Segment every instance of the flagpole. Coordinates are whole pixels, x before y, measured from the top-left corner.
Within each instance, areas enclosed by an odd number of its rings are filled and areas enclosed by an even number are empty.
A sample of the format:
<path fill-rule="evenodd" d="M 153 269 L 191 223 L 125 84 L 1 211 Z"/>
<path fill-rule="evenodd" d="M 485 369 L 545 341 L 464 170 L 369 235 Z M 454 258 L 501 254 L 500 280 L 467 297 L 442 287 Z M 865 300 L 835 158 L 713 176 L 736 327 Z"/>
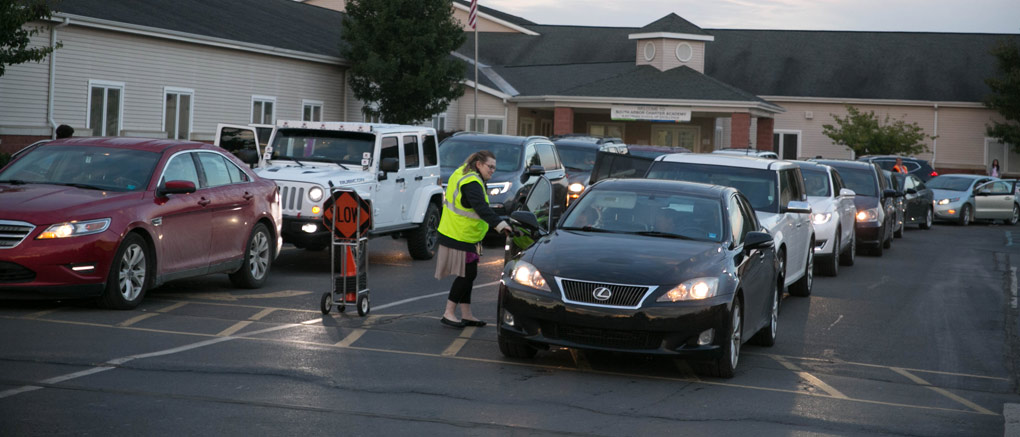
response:
<path fill-rule="evenodd" d="M 474 101 L 474 115 L 475 129 L 473 130 L 479 131 L 478 124 L 478 112 L 477 108 L 478 94 L 478 35 L 477 26 L 475 26 L 474 31 Z"/>

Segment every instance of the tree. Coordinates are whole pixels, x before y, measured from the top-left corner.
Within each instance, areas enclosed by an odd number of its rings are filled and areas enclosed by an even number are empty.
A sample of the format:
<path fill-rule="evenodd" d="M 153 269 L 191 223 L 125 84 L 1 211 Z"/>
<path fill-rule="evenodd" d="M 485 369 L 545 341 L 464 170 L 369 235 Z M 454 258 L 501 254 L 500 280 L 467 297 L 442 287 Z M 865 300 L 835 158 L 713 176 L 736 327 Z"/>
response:
<path fill-rule="evenodd" d="M 371 115 L 380 115 L 385 122 L 403 124 L 418 124 L 445 110 L 450 102 L 464 94 L 460 84 L 465 70 L 464 65 L 451 56 L 452 52 L 462 45 L 465 39 L 460 23 L 454 18 L 450 0 L 349 0 L 346 5 L 342 37 L 346 45 L 341 46 L 341 55 L 353 65 L 348 72 L 350 85 L 356 98 L 368 104 L 367 112 Z"/>
<path fill-rule="evenodd" d="M 998 60 L 997 70 L 998 75 L 985 81 L 994 93 L 986 97 L 985 104 L 988 108 L 996 110 L 1007 122 L 1001 123 L 993 121 L 987 128 L 988 135 L 997 139 L 1004 144 L 1012 144 L 1015 151 L 1020 152 L 1020 47 L 1015 39 L 1003 39 L 990 51 Z"/>
<path fill-rule="evenodd" d="M 848 115 L 843 118 L 831 113 L 838 127 L 828 124 L 823 125 L 823 133 L 829 137 L 836 144 L 844 146 L 853 151 L 858 156 L 874 154 L 889 155 L 914 155 L 929 151 L 925 141 L 936 138 L 926 134 L 923 129 L 915 123 L 907 123 L 902 120 L 895 120 L 887 115 L 882 123 L 873 111 L 863 112 L 855 107 L 847 105 Z"/>
<path fill-rule="evenodd" d="M 6 66 L 19 64 L 31 61 L 40 62 L 54 50 L 52 46 L 29 48 L 30 38 L 41 31 L 41 26 L 25 27 L 26 23 L 52 18 L 52 10 L 45 0 L 0 0 L 0 78 L 4 75 Z M 62 47 L 59 43 L 55 47 Z"/>

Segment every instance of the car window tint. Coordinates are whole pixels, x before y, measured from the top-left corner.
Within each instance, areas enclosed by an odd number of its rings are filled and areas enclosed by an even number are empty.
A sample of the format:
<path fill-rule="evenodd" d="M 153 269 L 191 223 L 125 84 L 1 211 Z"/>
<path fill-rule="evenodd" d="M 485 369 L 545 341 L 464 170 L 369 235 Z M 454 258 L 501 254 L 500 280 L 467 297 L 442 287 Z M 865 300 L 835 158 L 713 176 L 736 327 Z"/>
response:
<path fill-rule="evenodd" d="M 734 195 L 728 199 L 727 211 L 732 239 L 735 245 L 743 244 L 744 238 L 748 230 L 744 222 L 743 214 L 736 196 Z"/>
<path fill-rule="evenodd" d="M 793 197 L 792 179 L 790 176 L 790 171 L 780 171 L 780 206 L 781 208 L 788 205 L 791 200 L 798 200 Z"/>
<path fill-rule="evenodd" d="M 538 182 L 534 184 L 529 193 L 525 203 L 526 210 L 534 213 L 539 222 L 544 228 L 548 229 L 548 224 L 550 219 L 551 209 L 552 187 L 548 179 L 543 178 L 539 178 Z"/>
<path fill-rule="evenodd" d="M 527 168 L 534 165 L 542 165 L 541 158 L 537 152 L 534 144 L 530 144 L 525 147 L 525 164 Z"/>
<path fill-rule="evenodd" d="M 760 229 L 760 224 L 754 211 L 751 204 L 747 201 L 746 197 L 738 196 L 737 198 L 741 208 L 741 212 L 745 226 L 745 236 L 746 232 L 757 231 Z"/>
<path fill-rule="evenodd" d="M 199 163 L 200 161 L 205 177 L 205 187 L 213 187 L 231 184 L 231 177 L 226 163 L 222 156 L 214 153 L 198 153 Z"/>
<path fill-rule="evenodd" d="M 399 149 L 399 143 L 397 137 L 393 136 L 391 137 L 383 137 L 381 140 L 380 163 L 382 159 L 389 158 L 399 159 L 400 154 Z"/>
<path fill-rule="evenodd" d="M 255 131 L 247 128 L 223 127 L 221 131 L 219 146 L 235 154 L 241 150 L 257 150 L 257 146 L 255 136 Z"/>
<path fill-rule="evenodd" d="M 414 135 L 407 135 L 403 137 L 404 145 L 404 152 L 405 168 L 420 168 L 418 144 L 418 138 Z"/>
<path fill-rule="evenodd" d="M 980 188 L 979 192 L 986 194 L 1000 194 L 1004 195 L 1013 193 L 1011 187 L 1006 182 L 1000 181 L 989 183 Z"/>
<path fill-rule="evenodd" d="M 520 145 L 503 143 L 491 143 L 470 139 L 452 137 L 443 141 L 439 146 L 440 164 L 444 169 L 455 169 L 461 166 L 472 153 L 483 150 L 489 150 L 496 157 L 496 172 L 510 172 L 520 170 L 522 149 Z"/>
<path fill-rule="evenodd" d="M 830 188 L 828 172 L 822 168 L 803 168 L 801 169 L 807 196 L 813 196 L 826 197 L 830 195 Z"/>
<path fill-rule="evenodd" d="M 187 181 L 191 182 L 197 187 L 201 186 L 199 179 L 197 170 L 191 153 L 183 153 L 172 157 L 166 166 L 161 184 L 167 181 Z"/>
<path fill-rule="evenodd" d="M 737 189 L 748 199 L 755 210 L 766 212 L 778 212 L 778 204 L 779 196 L 777 179 L 777 172 L 769 170 L 735 167 L 719 165 L 685 163 L 659 161 L 652 163 L 645 177 L 652 179 L 663 179 L 705 183 L 732 187 Z"/>
<path fill-rule="evenodd" d="M 434 166 L 438 164 L 438 155 L 436 138 L 432 135 L 426 135 L 423 144 L 424 166 Z"/>
<path fill-rule="evenodd" d="M 904 179 L 904 190 L 911 189 L 916 189 L 916 184 L 913 177 L 907 177 L 905 178 Z"/>
<path fill-rule="evenodd" d="M 543 168 L 548 171 L 556 170 L 560 167 L 558 161 L 556 158 L 556 154 L 551 144 L 546 144 L 537 144 L 536 148 L 542 162 Z"/>

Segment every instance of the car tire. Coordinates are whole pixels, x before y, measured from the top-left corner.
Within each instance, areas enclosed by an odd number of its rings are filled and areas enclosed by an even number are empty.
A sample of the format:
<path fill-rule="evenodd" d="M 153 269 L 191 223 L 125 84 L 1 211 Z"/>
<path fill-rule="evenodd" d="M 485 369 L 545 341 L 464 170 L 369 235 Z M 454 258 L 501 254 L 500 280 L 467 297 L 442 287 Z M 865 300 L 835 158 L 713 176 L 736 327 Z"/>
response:
<path fill-rule="evenodd" d="M 857 245 L 856 238 L 856 233 L 855 231 L 851 233 L 851 240 L 844 252 L 840 254 L 839 263 L 845 266 L 850 266 L 854 265 L 856 256 Z"/>
<path fill-rule="evenodd" d="M 742 335 L 743 323 L 741 302 L 739 297 L 734 300 L 732 309 L 727 319 L 728 327 L 721 349 L 720 357 L 706 364 L 703 369 L 706 374 L 717 377 L 726 378 L 732 378 L 739 361 L 739 354 L 742 342 Z"/>
<path fill-rule="evenodd" d="M 882 248 L 887 249 L 891 248 L 891 244 L 892 244 L 894 238 L 893 233 L 894 232 L 890 231 L 887 239 L 883 240 L 882 244 Z M 887 226 L 887 230 L 892 229 Z"/>
<path fill-rule="evenodd" d="M 960 212 L 959 225 L 964 226 L 969 225 L 972 220 L 971 216 L 972 207 L 968 204 L 964 204 Z"/>
<path fill-rule="evenodd" d="M 760 329 L 752 339 L 755 344 L 767 347 L 771 347 L 775 345 L 775 341 L 777 336 L 778 321 L 778 317 L 781 301 L 781 297 L 778 292 L 778 288 L 774 287 L 772 294 L 770 315 L 770 319 L 768 324 Z"/>
<path fill-rule="evenodd" d="M 778 270 L 780 278 L 777 282 L 780 294 L 783 295 L 786 291 L 785 283 L 786 273 L 786 258 L 785 249 L 781 249 L 778 253 L 777 258 L 779 261 L 779 265 Z"/>
<path fill-rule="evenodd" d="M 273 239 L 264 223 L 257 223 L 253 229 L 244 250 L 242 267 L 235 272 L 228 275 L 234 286 L 239 288 L 254 289 L 262 287 L 265 283 L 269 273 L 273 259 L 274 247 Z"/>
<path fill-rule="evenodd" d="M 807 252 L 807 255 L 805 273 L 802 277 L 791 285 L 789 291 L 791 295 L 802 297 L 810 296 L 813 284 L 813 259 L 814 261 L 813 248 L 814 244 L 812 239 L 812 241 Z"/>
<path fill-rule="evenodd" d="M 537 349 L 525 343 L 509 339 L 500 333 L 497 336 L 499 348 L 502 354 L 507 358 L 520 359 L 532 359 L 537 353 Z"/>
<path fill-rule="evenodd" d="M 99 298 L 99 305 L 106 308 L 126 310 L 135 308 L 140 304 L 151 284 L 154 264 L 149 246 L 143 237 L 136 233 L 128 233 L 113 257 L 104 292 Z"/>
<path fill-rule="evenodd" d="M 901 238 L 905 235 L 904 234 L 905 223 L 901 223 L 897 226 L 899 227 L 894 231 L 893 236 L 896 238 Z"/>
<path fill-rule="evenodd" d="M 1020 206 L 1019 208 L 1017 204 L 1014 204 L 1012 214 L 1010 218 L 1006 223 L 1011 226 L 1016 225 L 1017 222 L 1020 221 Z"/>
<path fill-rule="evenodd" d="M 438 246 L 438 227 L 440 219 L 440 212 L 438 206 L 434 203 L 430 202 L 427 208 L 422 222 L 417 229 L 411 232 L 408 238 L 408 250 L 412 258 L 416 260 L 430 260 L 435 256 Z"/>
<path fill-rule="evenodd" d="M 837 228 L 834 238 L 832 255 L 826 259 L 824 263 L 819 264 L 820 273 L 826 276 L 834 277 L 838 275 L 839 266 L 840 262 L 839 258 L 840 254 L 839 249 L 840 243 L 840 235 L 841 231 Z"/>
<path fill-rule="evenodd" d="M 927 229 L 931 229 L 934 221 L 933 212 L 932 208 L 927 208 L 926 215 L 924 220 L 919 224 L 919 228 L 927 230 Z"/>

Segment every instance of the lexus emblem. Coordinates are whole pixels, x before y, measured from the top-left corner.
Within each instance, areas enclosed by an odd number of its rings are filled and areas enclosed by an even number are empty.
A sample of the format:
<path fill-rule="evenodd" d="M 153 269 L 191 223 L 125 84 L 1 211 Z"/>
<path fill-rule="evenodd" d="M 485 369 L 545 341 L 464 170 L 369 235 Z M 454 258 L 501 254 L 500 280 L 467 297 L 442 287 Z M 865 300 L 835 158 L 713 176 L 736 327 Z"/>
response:
<path fill-rule="evenodd" d="M 593 294 L 594 298 L 600 301 L 605 301 L 610 299 L 612 295 L 612 291 L 605 287 L 598 287 L 593 290 Z"/>

